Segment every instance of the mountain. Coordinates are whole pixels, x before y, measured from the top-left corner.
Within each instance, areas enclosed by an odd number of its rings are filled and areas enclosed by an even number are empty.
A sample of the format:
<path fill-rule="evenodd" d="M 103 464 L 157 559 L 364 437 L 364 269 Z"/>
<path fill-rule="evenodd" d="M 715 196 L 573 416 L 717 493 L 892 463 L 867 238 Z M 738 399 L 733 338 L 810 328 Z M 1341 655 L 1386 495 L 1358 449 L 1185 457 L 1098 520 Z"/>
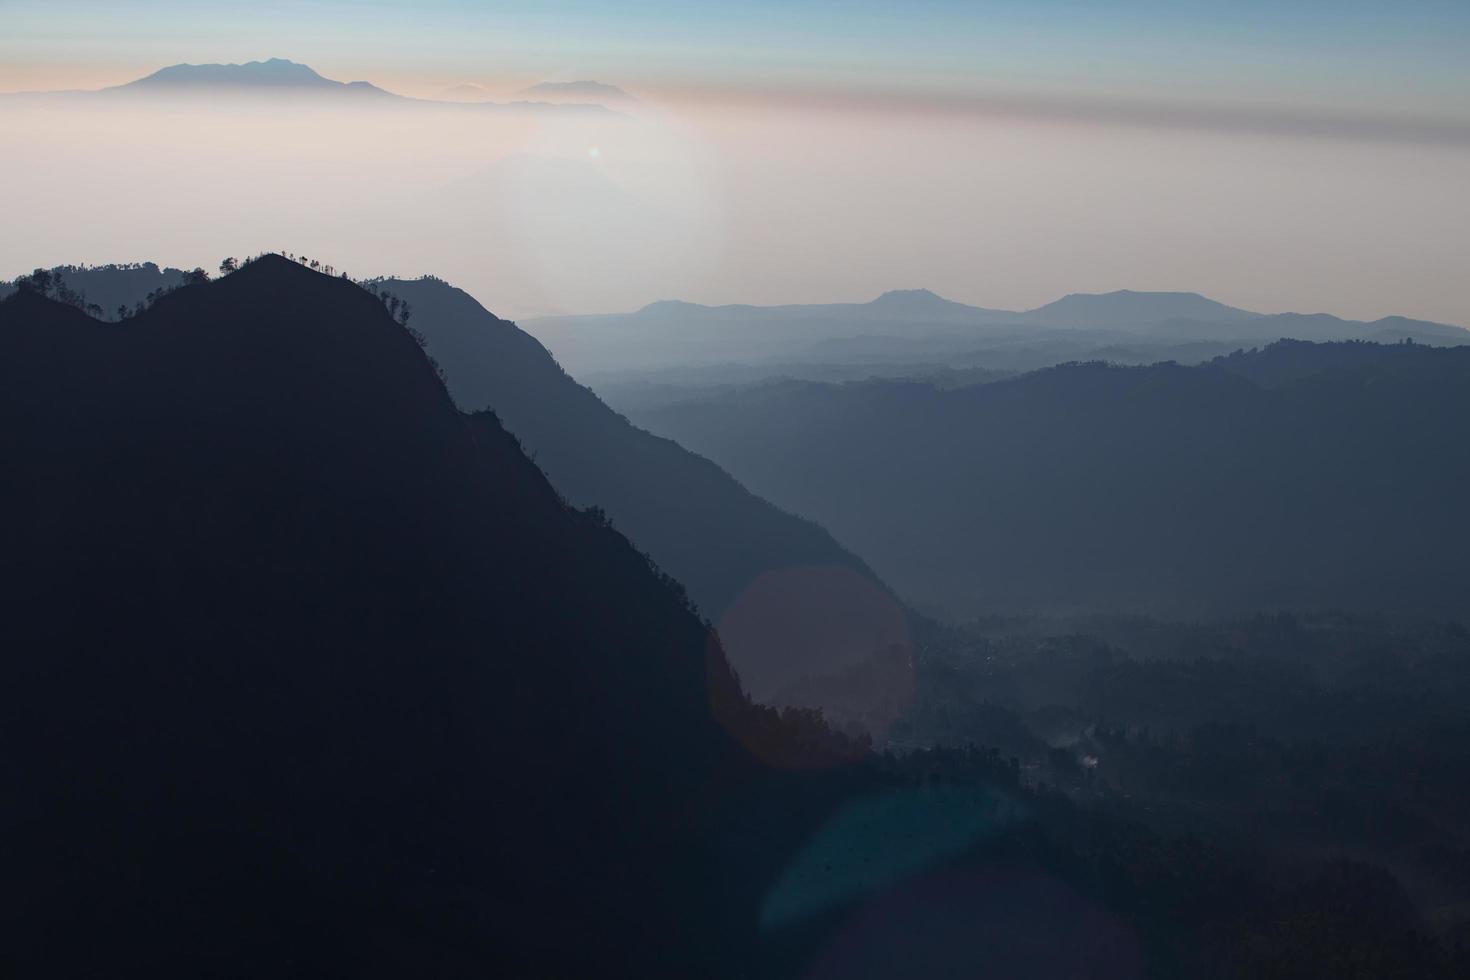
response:
<path fill-rule="evenodd" d="M 528 113 L 611 115 L 611 109 L 591 101 L 558 100 L 498 102 L 485 98 L 464 98 L 419 99 L 396 94 L 365 81 L 343 82 L 324 77 L 306 65 L 278 58 L 240 64 L 179 64 L 165 67 L 146 76 L 124 84 L 91 91 L 0 93 L 0 99 L 48 100 L 58 105 L 110 103 L 121 98 L 146 104 L 154 100 L 183 98 L 238 99 L 253 97 L 310 105 L 325 101 L 329 105 L 432 108 L 459 111 L 498 111 Z"/>
<path fill-rule="evenodd" d="M 361 287 L 267 255 L 217 283 L 187 283 L 121 323 L 103 323 L 28 286 L 0 303 L 0 449 L 5 455 L 0 720 L 5 755 L 3 975 L 30 980 L 138 973 L 152 977 L 865 977 L 1002 975 L 1019 978 L 1181 976 L 1334 976 L 1367 961 L 1378 976 L 1463 976 L 1429 939 L 1391 877 L 1361 864 L 1285 860 L 1194 836 L 1180 841 L 1023 785 L 1018 765 L 979 748 L 870 758 L 807 712 L 758 709 L 741 696 L 714 640 L 674 587 L 598 515 L 568 507 L 491 413 L 459 413 L 415 340 Z M 1435 764 L 1430 787 L 1456 786 L 1453 755 L 1417 756 Z M 1119 664 L 1120 689 L 1154 692 L 1168 677 L 1128 677 Z M 935 722 L 968 725 L 976 719 L 938 707 Z"/>
<path fill-rule="evenodd" d="M 1193 320 L 1213 323 L 1253 319 L 1260 315 L 1231 307 L 1194 293 L 1182 292 L 1140 292 L 1122 290 L 1103 294 L 1072 294 L 1021 315 L 1023 322 L 1078 328 L 1108 327 L 1119 328 L 1135 327 L 1175 320 Z"/>
<path fill-rule="evenodd" d="M 152 976 L 471 976 L 495 969 L 526 976 L 690 976 L 735 970 L 740 902 L 780 865 L 787 832 L 776 825 L 744 871 L 714 869 L 724 795 L 754 792 L 764 778 L 748 752 L 789 745 L 791 765 L 828 765 L 843 758 L 745 702 L 707 629 L 641 555 L 599 519 L 567 507 L 492 414 L 459 414 L 412 338 L 360 287 L 266 256 L 220 282 L 179 288 L 123 324 L 102 323 L 27 289 L 0 304 L 0 444 L 6 456 L 3 592 L 6 654 L 0 664 L 0 731 L 9 804 L 0 856 L 6 870 L 4 974 L 16 977 L 98 975 L 125 963 Z M 780 825 L 801 836 L 803 804 Z"/>
<path fill-rule="evenodd" d="M 370 287 L 408 303 L 414 327 L 445 374 L 455 401 L 469 412 L 492 408 L 551 478 L 556 489 L 578 507 L 598 507 L 688 593 L 703 614 L 723 630 L 725 648 L 748 689 L 763 697 L 806 671 L 836 669 L 895 643 L 909 643 L 908 612 L 867 566 L 820 527 L 782 511 L 754 495 L 717 466 L 670 441 L 637 428 L 565 373 L 537 340 L 489 312 L 466 293 L 429 276 L 419 280 L 380 280 Z M 130 311 L 164 282 L 182 281 L 184 273 L 148 265 L 56 269 L 54 275 L 89 302 L 94 291 L 111 301 L 121 295 Z"/>
<path fill-rule="evenodd" d="M 888 313 L 903 316 L 930 317 L 956 316 L 974 318 L 977 314 L 993 312 L 984 311 L 945 299 L 926 289 L 904 289 L 885 292 L 867 305 L 871 311 Z"/>
<path fill-rule="evenodd" d="M 134 93 L 245 92 L 281 92 L 292 91 L 315 94 L 347 94 L 385 97 L 391 94 L 369 83 L 360 81 L 345 83 L 325 78 L 306 65 L 278 58 L 241 64 L 179 64 L 163 68 L 147 76 L 105 91 Z"/>
<path fill-rule="evenodd" d="M 529 321 L 525 328 L 542 340 L 572 373 L 789 360 L 826 340 L 865 334 L 894 334 L 909 338 L 973 335 L 975 327 L 997 320 L 999 313 L 947 301 L 923 289 L 889 292 L 869 303 L 794 305 L 764 307 L 745 305 L 709 306 L 678 301 L 659 301 L 627 314 L 545 317 Z"/>
<path fill-rule="evenodd" d="M 151 262 L 123 265 L 89 266 L 60 266 L 49 270 L 56 279 L 68 288 L 78 292 L 87 305 L 95 304 L 104 319 L 117 319 L 119 306 L 131 310 L 146 299 L 149 294 L 169 290 L 184 283 L 186 271 L 170 267 L 162 268 Z M 8 283 L 0 283 L 0 300 L 14 291 L 16 287 Z"/>
<path fill-rule="evenodd" d="M 1027 370 L 1075 360 L 1115 359 L 1131 363 L 1150 363 L 1164 359 L 1205 360 L 1241 346 L 1264 345 L 1280 339 L 1414 341 L 1441 344 L 1465 343 L 1470 335 L 1461 327 L 1395 317 L 1367 323 L 1324 315 L 1264 315 L 1230 307 L 1196 294 L 1122 291 L 1103 294 L 1073 294 L 1028 312 L 990 309 L 953 302 L 924 289 L 889 291 L 871 302 L 760 307 L 743 305 L 712 307 L 676 301 L 660 301 L 628 314 L 539 318 L 525 324 L 575 374 L 647 372 L 740 365 L 779 364 L 869 365 L 878 373 L 892 374 L 895 366 L 919 363 L 958 369 Z"/>
<path fill-rule="evenodd" d="M 491 409 L 522 442 L 559 491 L 577 506 L 599 508 L 664 570 L 684 585 L 701 611 L 722 628 L 729 656 L 749 689 L 761 696 L 804 672 L 859 660 L 875 650 L 905 639 L 905 612 L 866 566 L 817 525 L 785 513 L 749 492 L 720 467 L 672 442 L 635 427 L 563 371 L 538 340 L 484 309 L 474 298 L 438 279 L 384 280 L 376 287 L 410 304 L 412 326 L 423 334 L 429 352 L 444 369 L 452 396 L 465 410 Z"/>
<path fill-rule="evenodd" d="M 942 390 L 926 383 L 878 381 L 837 385 L 797 382 L 750 386 L 633 413 L 633 420 L 724 465 L 754 491 L 833 530 L 911 601 L 965 615 L 1020 609 L 1061 612 L 1126 610 L 1199 617 L 1278 608 L 1344 608 L 1459 618 L 1470 615 L 1470 572 L 1461 557 L 1470 539 L 1470 513 L 1460 496 L 1470 465 L 1455 449 L 1470 437 L 1470 347 L 1284 342 L 1192 367 L 1164 363 L 1138 369 L 1078 363 L 973 387 Z"/>

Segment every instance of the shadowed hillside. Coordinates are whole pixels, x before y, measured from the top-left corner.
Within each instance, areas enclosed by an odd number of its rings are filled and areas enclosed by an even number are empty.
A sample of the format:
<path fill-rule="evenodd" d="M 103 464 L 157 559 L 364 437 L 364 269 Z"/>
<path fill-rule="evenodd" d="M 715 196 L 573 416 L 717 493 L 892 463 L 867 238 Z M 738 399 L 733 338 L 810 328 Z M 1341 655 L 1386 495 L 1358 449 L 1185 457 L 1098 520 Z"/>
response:
<path fill-rule="evenodd" d="M 10 810 L 0 856 L 6 869 L 7 976 L 107 974 L 121 964 L 152 975 L 464 975 L 497 961 L 513 975 L 582 975 L 594 964 L 615 974 L 706 972 L 695 963 L 718 950 L 724 897 L 688 887 L 709 868 L 701 801 L 707 779 L 742 772 L 744 754 L 710 713 L 724 703 L 727 725 L 746 709 L 703 625 L 618 533 L 565 506 L 492 415 L 460 416 L 412 339 L 360 288 L 267 256 L 220 283 L 178 289 L 126 324 L 105 324 L 25 290 L 0 305 L 0 443 L 12 477 L 3 484 L 6 648 L 0 698 Z"/>
<path fill-rule="evenodd" d="M 1463 555 L 1470 538 L 1470 513 L 1459 491 L 1470 479 L 1470 458 L 1458 450 L 1470 434 L 1470 347 L 1283 343 L 1190 368 L 1165 363 L 1143 368 L 1071 364 L 984 386 L 945 390 L 917 383 L 773 384 L 639 412 L 635 420 L 715 459 L 761 494 L 830 528 L 871 560 L 878 572 L 916 602 L 942 603 L 958 615 L 1001 610 L 1130 610 L 1202 616 L 1278 608 L 1348 608 L 1446 616 L 1467 615 L 1470 577 Z"/>
<path fill-rule="evenodd" d="M 0 444 L 13 477 L 2 484 L 6 653 L 0 660 L 0 731 L 7 798 L 0 862 L 5 871 L 3 974 L 16 977 L 146 976 L 954 977 L 1335 977 L 1365 961 L 1378 977 L 1456 976 L 1449 950 L 1433 944 L 1389 875 L 1354 863 L 1285 863 L 1265 853 L 1167 836 L 1024 785 L 1016 764 L 985 750 L 923 752 L 904 760 L 871 758 L 808 712 L 756 708 L 741 696 L 717 646 L 674 587 L 597 515 L 569 509 L 492 414 L 459 414 L 412 338 L 360 287 L 266 256 L 218 283 L 185 285 L 122 324 L 102 323 L 28 288 L 0 304 Z"/>
<path fill-rule="evenodd" d="M 895 621 L 907 617 L 861 561 L 836 543 L 820 526 L 785 513 L 752 494 L 718 466 L 670 441 L 637 428 L 564 372 L 536 339 L 488 312 L 468 294 L 436 279 L 382 281 L 378 287 L 410 304 L 411 326 L 424 335 L 429 353 L 443 366 L 453 398 L 466 410 L 492 409 L 520 440 L 559 491 L 578 507 L 595 506 L 686 588 L 703 613 L 724 629 L 731 659 L 751 690 L 761 695 L 803 673 L 855 662 L 901 637 L 902 630 L 874 620 L 870 610 L 877 603 Z M 780 575 L 781 603 L 772 602 L 762 584 Z M 729 615 L 741 620 L 732 630 Z"/>
<path fill-rule="evenodd" d="M 817 525 L 784 512 L 752 494 L 719 467 L 668 440 L 636 428 L 564 372 L 536 339 L 487 311 L 469 295 L 435 278 L 373 281 L 372 289 L 399 298 L 411 312 L 410 325 L 442 368 L 455 401 L 468 412 L 492 408 L 566 498 L 577 507 L 596 507 L 686 589 L 705 617 L 725 628 L 727 649 L 747 688 L 763 696 L 806 672 L 841 668 L 905 637 L 907 612 L 866 566 Z M 115 318 L 115 302 L 131 313 L 187 279 L 186 272 L 149 265 L 50 269 L 54 296 L 63 283 L 84 307 L 99 295 L 104 318 Z"/>
<path fill-rule="evenodd" d="M 49 270 L 56 286 L 75 291 L 83 306 L 92 306 L 99 310 L 102 319 L 120 319 L 122 314 L 130 314 L 151 295 L 182 285 L 187 275 L 184 270 L 159 267 L 152 262 L 126 265 L 113 265 L 82 267 L 62 266 Z M 0 300 L 11 294 L 17 287 L 9 283 L 0 283 Z"/>

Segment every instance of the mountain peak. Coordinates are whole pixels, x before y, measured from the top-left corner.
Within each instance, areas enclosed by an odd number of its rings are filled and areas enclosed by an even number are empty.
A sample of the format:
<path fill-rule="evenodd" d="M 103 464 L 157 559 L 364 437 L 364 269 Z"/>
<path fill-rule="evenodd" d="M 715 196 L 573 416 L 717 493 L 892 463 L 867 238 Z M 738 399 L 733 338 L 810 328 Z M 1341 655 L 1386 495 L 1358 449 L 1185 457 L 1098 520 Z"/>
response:
<path fill-rule="evenodd" d="M 948 304 L 952 302 L 941 297 L 926 288 L 916 288 L 912 289 L 896 289 L 885 292 L 871 302 L 871 305 L 926 304 Z"/>
<path fill-rule="evenodd" d="M 194 91 L 233 92 L 266 91 L 343 92 L 347 91 L 381 93 L 381 89 L 366 82 L 345 83 L 324 77 L 307 65 L 281 58 L 272 58 L 244 63 L 179 64 L 168 66 L 135 81 L 116 87 L 113 91 L 184 92 Z"/>
<path fill-rule="evenodd" d="M 1194 292 L 1150 292 L 1124 289 L 1103 293 L 1073 293 L 1029 312 L 1028 318 L 1036 321 L 1074 326 L 1092 326 L 1145 325 L 1171 320 L 1204 320 L 1213 321 L 1252 318 L 1259 314 L 1228 306 Z"/>
<path fill-rule="evenodd" d="M 275 252 L 267 252 L 244 262 L 232 276 L 238 277 L 243 276 L 248 277 L 266 274 L 284 274 L 287 269 L 308 276 L 311 272 L 308 266 Z"/>
<path fill-rule="evenodd" d="M 665 299 L 649 303 L 639 309 L 636 313 L 649 314 L 677 314 L 709 309 L 704 305 L 676 299 Z"/>
<path fill-rule="evenodd" d="M 279 58 L 244 63 L 178 64 L 165 67 L 128 85 L 133 86 L 176 85 L 312 85 L 335 84 L 306 65 Z"/>
<path fill-rule="evenodd" d="M 981 311 L 976 308 L 943 297 L 926 288 L 889 290 L 866 304 L 868 309 L 886 316 L 956 318 L 969 319 Z"/>

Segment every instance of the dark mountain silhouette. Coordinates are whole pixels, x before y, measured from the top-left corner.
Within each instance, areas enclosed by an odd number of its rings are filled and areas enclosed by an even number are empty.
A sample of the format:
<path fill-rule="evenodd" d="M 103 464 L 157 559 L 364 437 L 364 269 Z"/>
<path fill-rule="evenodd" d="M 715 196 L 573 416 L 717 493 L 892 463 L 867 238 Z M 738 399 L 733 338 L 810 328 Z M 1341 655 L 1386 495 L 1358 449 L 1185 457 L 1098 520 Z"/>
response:
<path fill-rule="evenodd" d="M 1024 788 L 1017 767 L 986 751 L 920 752 L 906 761 L 865 758 L 809 714 L 756 708 L 743 699 L 709 634 L 672 585 L 598 516 L 568 508 L 493 415 L 458 413 L 415 341 L 359 286 L 268 256 L 217 283 L 183 285 L 124 323 L 102 323 L 28 288 L 0 303 L 0 451 L 5 454 L 0 722 L 7 805 L 0 857 L 6 875 L 4 976 L 702 977 L 1063 976 L 1263 976 L 1335 976 L 1366 962 L 1375 976 L 1456 977 L 1389 876 L 1360 864 L 1285 865 L 1265 854 L 1165 836 Z"/>
<path fill-rule="evenodd" d="M 162 268 L 151 262 L 126 265 L 86 266 L 59 266 L 50 270 L 65 286 L 78 292 L 88 304 L 94 304 L 101 310 L 103 319 L 115 318 L 120 307 L 132 310 L 150 294 L 175 288 L 186 280 L 186 271 L 172 267 Z M 8 283 L 0 283 L 0 300 L 17 288 Z"/>
<path fill-rule="evenodd" d="M 617 532 L 565 506 L 492 415 L 460 416 L 411 338 L 359 287 L 268 256 L 219 283 L 178 289 L 124 324 L 102 323 L 26 290 L 0 304 L 0 444 L 6 457 L 3 610 L 7 638 L 0 697 L 9 811 L 0 856 L 7 873 L 5 975 L 61 977 L 136 970 L 153 975 L 482 975 L 490 962 L 513 975 L 707 974 L 727 897 L 689 884 L 710 869 L 701 795 L 721 772 L 738 776 L 744 755 L 711 711 L 737 730 L 742 701 L 703 625 Z"/>
<path fill-rule="evenodd" d="M 940 603 L 953 611 L 1121 609 L 1203 615 L 1273 608 L 1347 608 L 1462 617 L 1470 613 L 1470 570 L 1461 557 L 1470 538 L 1470 510 L 1459 497 L 1470 467 L 1459 447 L 1470 435 L 1470 347 L 1284 342 L 1191 368 L 1166 363 L 1142 368 L 1070 364 L 983 386 L 945 390 L 921 383 L 773 383 L 637 413 L 634 420 L 716 460 L 761 495 L 824 524 L 866 556 L 881 575 L 916 603 Z"/>
<path fill-rule="evenodd" d="M 487 311 L 467 293 L 432 279 L 384 281 L 377 286 L 411 305 L 411 326 L 423 333 L 430 354 L 443 366 L 455 401 L 466 410 L 492 409 L 530 452 L 558 490 L 577 506 L 602 508 L 620 529 L 683 585 L 706 616 L 727 626 L 730 658 L 751 690 L 763 694 L 803 672 L 857 660 L 899 638 L 892 630 L 874 624 L 870 613 L 876 603 L 901 618 L 895 600 L 860 561 L 817 525 L 783 512 L 749 492 L 717 466 L 670 441 L 637 428 L 566 374 L 536 339 Z M 785 601 L 778 606 L 763 598 L 762 582 L 780 574 Z M 730 615 L 739 616 L 743 628 L 731 630 Z"/>
<path fill-rule="evenodd" d="M 728 630 L 727 648 L 748 687 L 763 696 L 804 671 L 834 669 L 906 637 L 906 612 L 864 564 L 817 526 L 783 512 L 748 492 L 720 468 L 669 441 L 636 428 L 564 373 L 538 341 L 485 310 L 473 298 L 437 279 L 379 281 L 371 287 L 400 297 L 412 311 L 412 324 L 446 372 L 452 394 L 467 411 L 493 407 L 550 475 L 556 488 L 578 506 L 600 508 L 686 588 L 704 615 Z M 158 282 L 181 283 L 186 274 L 149 265 L 53 270 L 89 301 L 93 292 L 121 301 L 131 311 L 159 289 Z M 780 580 L 781 601 L 770 594 L 771 582 Z"/>

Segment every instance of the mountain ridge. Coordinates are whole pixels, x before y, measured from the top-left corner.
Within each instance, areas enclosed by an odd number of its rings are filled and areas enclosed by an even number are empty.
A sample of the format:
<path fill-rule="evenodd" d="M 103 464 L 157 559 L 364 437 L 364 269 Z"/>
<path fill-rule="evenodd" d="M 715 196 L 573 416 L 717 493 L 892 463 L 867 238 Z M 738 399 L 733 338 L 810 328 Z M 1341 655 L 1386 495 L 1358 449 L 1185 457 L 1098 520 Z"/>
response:
<path fill-rule="evenodd" d="M 947 299 L 926 289 L 892 290 L 864 303 L 711 306 L 665 299 L 630 313 L 532 318 L 524 323 L 573 373 L 588 374 L 766 362 L 943 364 L 951 367 L 1028 370 L 1065 361 L 1093 359 L 1108 350 L 1131 351 L 1139 364 L 1176 356 L 1183 345 L 1206 343 L 1198 359 L 1284 338 L 1315 340 L 1413 340 L 1440 344 L 1470 343 L 1470 332 L 1458 326 L 1395 317 L 1369 322 L 1347 320 L 1326 314 L 1262 314 L 1235 308 L 1195 293 L 1120 291 L 1099 294 L 1073 293 L 1032 310 L 1011 311 L 972 306 Z"/>
<path fill-rule="evenodd" d="M 381 280 L 374 286 L 411 304 L 412 325 L 425 336 L 428 351 L 444 369 L 452 395 L 465 411 L 491 409 L 530 451 L 561 493 L 578 506 L 600 508 L 666 571 L 683 584 L 698 607 L 712 622 L 730 627 L 725 650 L 750 691 L 761 696 L 814 665 L 850 662 L 895 639 L 894 630 L 872 621 L 872 608 L 892 610 L 892 619 L 905 618 L 891 592 L 868 566 L 817 524 L 783 511 L 751 492 L 716 464 L 669 440 L 639 429 L 564 371 L 539 340 L 486 310 L 473 296 L 441 280 Z M 765 590 L 778 577 L 787 596 L 803 598 L 806 608 L 782 608 Z"/>
<path fill-rule="evenodd" d="M 166 66 L 138 79 L 101 89 L 2 93 L 4 97 L 19 99 L 107 99 L 204 96 L 240 98 L 250 95 L 300 98 L 349 99 L 365 105 L 441 107 L 488 110 L 537 111 L 620 115 L 608 107 L 594 102 L 512 101 L 425 99 L 398 94 L 366 81 L 343 82 L 323 76 L 306 64 L 275 57 L 243 63 L 177 64 Z"/>
<path fill-rule="evenodd" d="M 1124 289 L 1101 293 L 1071 293 L 1053 302 L 1018 314 L 1028 322 L 1081 326 L 1118 326 L 1185 318 L 1214 321 L 1257 318 L 1259 314 L 1229 306 L 1194 292 L 1162 291 L 1139 291 Z"/>
<path fill-rule="evenodd" d="M 1210 616 L 1266 608 L 1378 610 L 1386 614 L 1465 617 L 1470 584 L 1455 554 L 1470 516 L 1450 490 L 1469 477 L 1458 454 L 1445 451 L 1467 439 L 1470 346 L 1285 341 L 1190 367 L 1169 362 L 1127 367 L 1096 363 L 1064 364 L 977 386 L 950 388 L 893 380 L 838 384 L 811 382 L 739 387 L 633 412 L 634 421 L 715 459 L 757 492 L 834 530 L 912 601 L 966 616 L 1014 608 Z"/>
<path fill-rule="evenodd" d="M 803 672 L 839 667 L 907 636 L 907 615 L 897 598 L 860 557 L 845 548 L 820 526 L 778 508 L 752 493 L 721 467 L 670 440 L 639 429 L 564 371 L 540 341 L 490 312 L 470 294 L 441 280 L 427 277 L 418 280 L 386 279 L 366 282 L 367 291 L 394 297 L 412 310 L 410 323 L 445 374 L 452 397 L 466 411 L 491 410 L 534 456 L 560 494 L 577 506 L 599 508 L 685 590 L 704 616 L 726 627 L 725 652 L 750 690 L 762 697 Z M 108 268 L 68 272 L 67 287 L 86 290 L 136 273 Z"/>
<path fill-rule="evenodd" d="M 388 95 L 385 91 L 364 81 L 342 82 L 326 78 L 307 65 L 279 57 L 242 63 L 176 64 L 162 68 L 146 76 L 105 91 L 182 87 L 213 87 L 234 88 L 238 87 L 315 89 L 336 91 L 345 89 Z"/>
<path fill-rule="evenodd" d="M 0 957 L 8 976 L 85 976 L 125 961 L 157 976 L 211 975 L 226 960 L 233 975 L 471 976 L 493 963 L 522 975 L 667 975 L 716 975 L 750 954 L 729 903 L 764 888 L 757 868 L 725 869 L 735 893 L 717 896 L 696 882 L 714 874 L 724 779 L 752 791 L 763 779 L 747 752 L 787 742 L 781 719 L 745 701 L 706 626 L 619 532 L 566 504 L 491 413 L 460 414 L 413 337 L 359 286 L 268 256 L 219 281 L 175 289 L 123 324 L 104 323 L 29 289 L 0 302 L 0 440 L 21 479 L 0 487 L 5 512 L 28 516 L 0 527 L 8 556 L 0 597 L 11 655 L 0 666 L 0 735 L 17 754 L 6 775 L 27 810 L 0 845 L 12 886 L 0 908 L 16 930 Z M 767 733 L 741 743 L 746 717 Z M 761 845 L 779 867 L 784 842 Z M 811 816 L 785 816 L 797 837 Z"/>
<path fill-rule="evenodd" d="M 1470 336 L 1470 329 L 1458 325 L 1391 314 L 1372 320 L 1357 320 L 1332 314 L 1292 312 L 1264 313 L 1237 308 L 1192 291 L 1147 291 L 1124 289 L 1096 293 L 1074 292 L 1033 308 L 1017 310 L 984 307 L 949 299 L 923 287 L 890 289 L 871 300 L 858 302 L 805 303 L 765 305 L 745 303 L 709 304 L 670 298 L 656 300 L 627 313 L 560 314 L 534 318 L 530 321 L 583 320 L 626 318 L 641 314 L 677 312 L 708 313 L 735 311 L 771 316 L 807 311 L 847 311 L 888 308 L 915 309 L 933 308 L 965 313 L 978 319 L 1017 324 L 1038 324 L 1072 326 L 1133 324 L 1148 325 L 1178 320 L 1215 325 L 1224 321 L 1261 321 L 1312 318 L 1328 319 L 1343 324 L 1375 326 L 1391 322 L 1401 326 L 1437 326 L 1463 330 Z"/>

